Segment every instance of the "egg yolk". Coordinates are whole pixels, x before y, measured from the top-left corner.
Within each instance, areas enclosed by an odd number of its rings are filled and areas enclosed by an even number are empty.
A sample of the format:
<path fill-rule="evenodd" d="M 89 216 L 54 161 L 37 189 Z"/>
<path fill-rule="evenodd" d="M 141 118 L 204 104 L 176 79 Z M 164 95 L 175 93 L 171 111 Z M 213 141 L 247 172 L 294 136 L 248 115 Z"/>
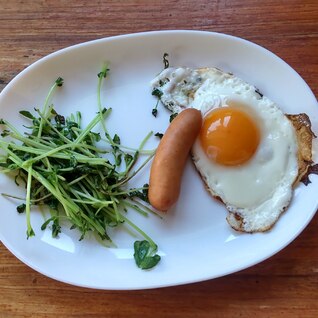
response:
<path fill-rule="evenodd" d="M 199 136 L 202 148 L 210 160 L 217 162 L 219 164 L 229 166 L 233 166 L 242 164 L 248 161 L 254 154 L 259 144 L 260 138 L 260 133 L 258 128 L 251 117 L 243 111 L 234 107 L 221 107 L 209 112 L 205 117 Z"/>

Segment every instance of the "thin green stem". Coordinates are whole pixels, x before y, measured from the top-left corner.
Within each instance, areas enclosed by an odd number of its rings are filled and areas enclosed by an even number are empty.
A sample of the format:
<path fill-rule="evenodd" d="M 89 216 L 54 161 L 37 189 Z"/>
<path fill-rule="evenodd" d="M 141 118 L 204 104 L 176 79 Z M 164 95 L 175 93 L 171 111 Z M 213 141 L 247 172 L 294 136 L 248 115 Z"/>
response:
<path fill-rule="evenodd" d="M 142 230 L 136 225 L 123 215 L 121 213 L 121 216 L 126 223 L 139 233 L 149 242 L 153 249 L 156 249 L 156 245 L 157 246 L 153 240 Z"/>
<path fill-rule="evenodd" d="M 49 91 L 49 92 L 46 97 L 45 100 L 43 108 L 43 112 L 45 117 L 48 116 L 47 111 L 48 106 L 50 99 L 53 94 L 53 93 L 58 85 L 56 82 L 54 84 Z M 39 139 L 40 138 L 42 134 L 43 126 L 43 119 L 41 117 L 38 133 L 37 135 Z"/>
<path fill-rule="evenodd" d="M 31 201 L 30 203 L 31 191 L 32 173 L 32 165 L 30 165 L 27 172 L 28 172 L 27 186 L 26 195 L 26 212 L 27 230 L 27 238 L 34 236 L 35 234 L 31 225 L 30 215 L 30 211 Z"/>

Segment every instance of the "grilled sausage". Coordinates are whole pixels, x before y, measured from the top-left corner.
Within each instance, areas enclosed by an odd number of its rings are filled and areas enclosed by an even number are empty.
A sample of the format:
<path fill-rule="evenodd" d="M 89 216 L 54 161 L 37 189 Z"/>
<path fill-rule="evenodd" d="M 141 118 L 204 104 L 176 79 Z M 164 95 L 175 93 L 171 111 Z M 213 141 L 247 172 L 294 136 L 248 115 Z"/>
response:
<path fill-rule="evenodd" d="M 163 137 L 158 147 L 151 167 L 148 196 L 151 205 L 158 210 L 163 211 L 167 211 L 178 199 L 180 191 L 182 177 L 189 152 L 200 130 L 202 123 L 202 116 L 200 111 L 192 108 L 189 108 L 182 111 L 171 123 Z"/>

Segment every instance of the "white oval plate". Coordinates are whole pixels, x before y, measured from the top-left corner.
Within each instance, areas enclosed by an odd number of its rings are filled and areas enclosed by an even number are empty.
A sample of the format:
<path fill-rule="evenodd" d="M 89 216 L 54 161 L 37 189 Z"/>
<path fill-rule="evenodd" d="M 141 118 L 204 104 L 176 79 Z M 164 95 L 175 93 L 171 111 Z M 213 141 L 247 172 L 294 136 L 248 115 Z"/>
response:
<path fill-rule="evenodd" d="M 128 216 L 148 233 L 158 245 L 162 259 L 158 266 L 148 271 L 139 270 L 134 263 L 132 246 L 135 238 L 119 230 L 113 237 L 119 248 L 108 249 L 89 239 L 79 242 L 78 233 L 65 229 L 58 239 L 52 239 L 49 231 L 40 231 L 43 217 L 39 212 L 32 211 L 32 224 L 37 236 L 27 240 L 26 233 L 25 215 L 19 215 L 16 211 L 17 203 L 0 196 L 1 211 L 0 216 L 0 237 L 4 245 L 24 263 L 43 274 L 60 281 L 80 286 L 104 289 L 140 289 L 175 285 L 211 279 L 238 271 L 258 263 L 276 253 L 298 236 L 315 214 L 318 201 L 318 180 L 316 176 L 311 177 L 312 183 L 308 186 L 298 185 L 291 206 L 269 233 L 248 235 L 238 233 L 230 229 L 225 219 L 227 213 L 224 207 L 209 196 L 189 160 L 184 176 L 181 196 L 175 208 L 171 210 L 162 221 L 155 217 L 144 218 L 131 211 Z M 223 34 L 195 31 L 166 31 L 134 34 L 102 39 L 77 45 L 54 53 L 34 63 L 17 76 L 3 91 L 0 98 L 0 117 L 4 117 L 19 127 L 25 123 L 17 114 L 19 110 L 41 107 L 49 87 L 58 76 L 64 77 L 65 84 L 54 97 L 53 102 L 57 110 L 65 115 L 80 109 L 86 122 L 93 117 L 97 110 L 96 100 L 97 74 L 105 61 L 110 61 L 111 74 L 103 86 L 103 99 L 105 107 L 113 107 L 113 113 L 107 122 L 110 132 L 119 134 L 126 145 L 136 146 L 150 130 L 163 132 L 168 125 L 169 113 L 160 106 L 157 119 L 150 114 L 156 101 L 151 95 L 149 82 L 163 68 L 162 57 L 164 52 L 168 52 L 171 65 L 197 67 L 215 66 L 233 73 L 258 87 L 260 91 L 279 104 L 286 113 L 306 112 L 311 118 L 314 131 L 318 133 L 317 120 L 317 101 L 309 88 L 300 76 L 282 60 L 262 47 L 241 39 Z M 0 191 L 13 194 L 24 194 L 24 189 L 16 187 L 13 181 L 2 175 L 0 181 Z M 148 172 L 146 169 L 136 181 L 139 185 L 148 180 Z M 158 141 L 154 138 L 147 147 L 152 148 Z"/>

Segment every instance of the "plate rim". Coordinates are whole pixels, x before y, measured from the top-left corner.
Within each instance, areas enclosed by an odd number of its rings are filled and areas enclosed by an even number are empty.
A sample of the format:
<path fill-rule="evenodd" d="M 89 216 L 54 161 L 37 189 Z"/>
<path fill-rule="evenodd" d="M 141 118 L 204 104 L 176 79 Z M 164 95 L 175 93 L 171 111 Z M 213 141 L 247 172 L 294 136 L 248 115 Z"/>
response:
<path fill-rule="evenodd" d="M 233 35 L 220 32 L 203 30 L 183 29 L 171 29 L 167 30 L 155 30 L 145 31 L 123 34 L 115 35 L 107 37 L 103 37 L 81 42 L 67 46 L 52 52 L 44 56 L 33 62 L 21 71 L 9 81 L 7 85 L 3 89 L 0 93 L 0 95 L 4 94 L 9 87 L 12 81 L 14 81 L 24 75 L 24 72 L 27 72 L 30 68 L 42 63 L 51 58 L 82 46 L 93 45 L 91 44 L 112 41 L 118 39 L 132 38 L 139 36 L 144 36 L 162 34 L 187 34 L 200 35 L 215 36 L 227 38 L 236 41 L 245 43 L 249 45 L 254 46 L 263 51 L 264 53 L 269 54 L 273 57 L 280 60 L 282 63 L 300 79 L 303 81 L 314 98 L 316 98 L 314 94 L 311 89 L 307 83 L 293 67 L 292 67 L 277 54 L 269 50 L 265 47 L 261 45 L 251 41 L 244 38 Z"/>

